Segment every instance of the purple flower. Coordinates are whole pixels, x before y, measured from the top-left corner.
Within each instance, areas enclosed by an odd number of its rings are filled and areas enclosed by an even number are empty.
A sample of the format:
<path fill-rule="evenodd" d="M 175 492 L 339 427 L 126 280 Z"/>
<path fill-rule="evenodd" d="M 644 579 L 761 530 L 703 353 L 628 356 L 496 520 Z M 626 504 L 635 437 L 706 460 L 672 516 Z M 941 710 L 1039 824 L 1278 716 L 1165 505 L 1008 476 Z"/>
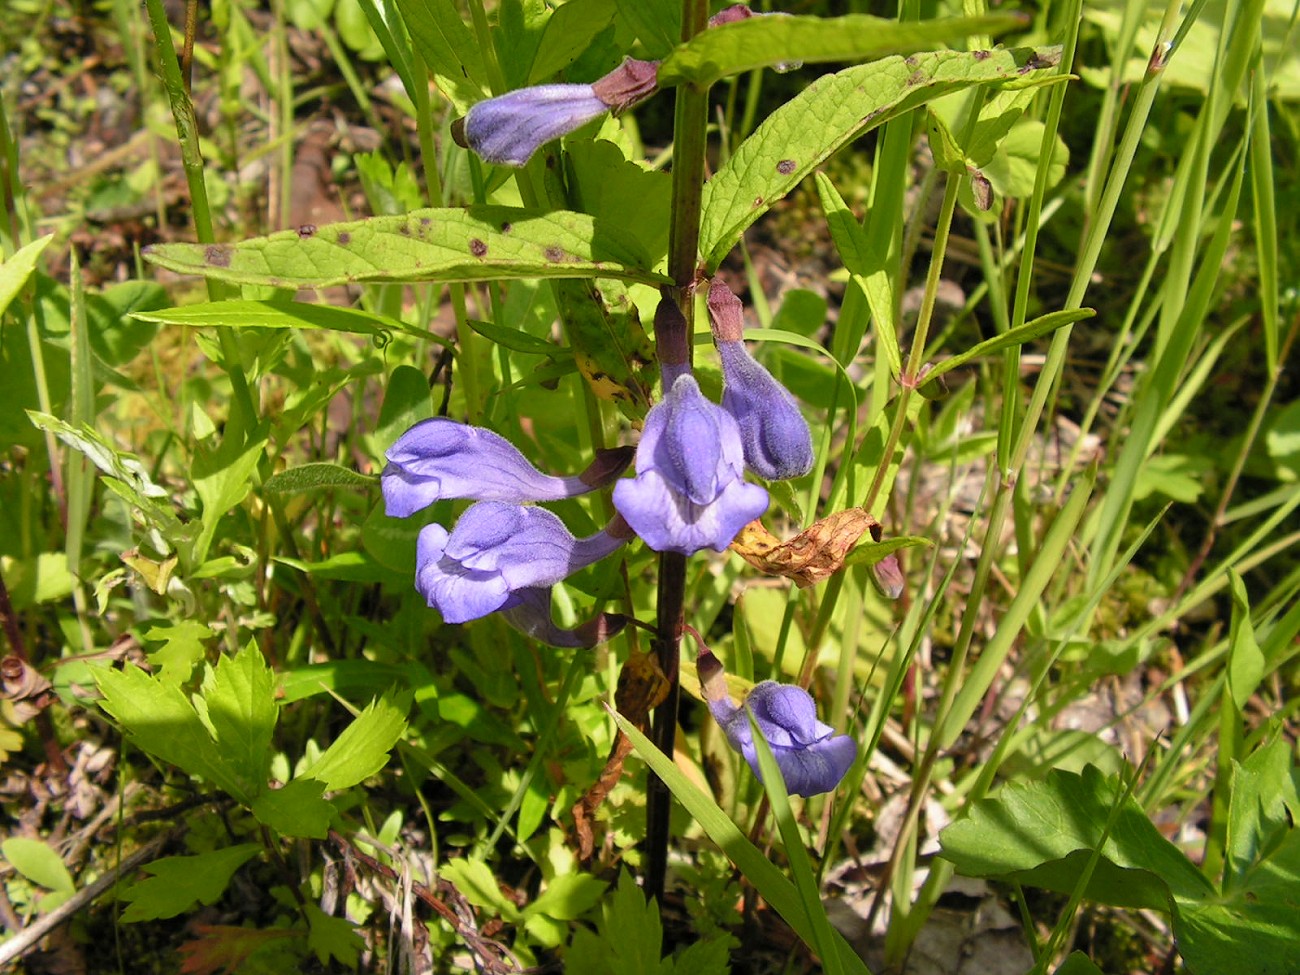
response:
<path fill-rule="evenodd" d="M 629 620 L 621 614 L 602 613 L 570 630 L 556 626 L 551 615 L 551 588 L 528 588 L 515 592 L 513 605 L 502 612 L 503 617 L 515 628 L 541 643 L 558 647 L 591 648 L 610 639 L 622 630 Z"/>
<path fill-rule="evenodd" d="M 618 477 L 630 461 L 628 452 L 604 451 L 584 474 L 570 477 L 549 476 L 537 470 L 514 445 L 494 432 L 443 418 L 434 418 L 417 423 L 401 436 L 386 453 L 388 462 L 381 479 L 387 515 L 403 518 L 440 500 L 460 498 L 515 502 L 557 500 L 584 494 Z"/>
<path fill-rule="evenodd" d="M 467 508 L 450 534 L 439 524 L 430 524 L 420 531 L 417 545 L 416 588 L 448 623 L 463 623 L 524 602 L 521 590 L 552 586 L 574 572 L 616 551 L 628 537 L 616 520 L 607 529 L 583 539 L 575 539 L 556 515 L 545 509 L 484 500 Z"/>
<path fill-rule="evenodd" d="M 569 133 L 609 111 L 610 106 L 600 98 L 591 84 L 548 84 L 522 88 L 478 103 L 471 107 L 463 121 L 464 144 L 489 163 L 522 167 L 537 149 L 544 144 Z"/>
<path fill-rule="evenodd" d="M 813 466 L 813 448 L 809 427 L 792 395 L 761 365 L 748 354 L 743 341 L 743 311 L 741 303 L 721 279 L 712 281 L 708 298 L 708 308 L 721 361 L 725 384 L 722 407 L 735 418 L 740 429 L 746 464 L 766 480 L 784 480 L 806 474 Z"/>
<path fill-rule="evenodd" d="M 706 547 L 723 552 L 744 525 L 762 515 L 769 504 L 766 490 L 743 480 L 744 451 L 737 422 L 723 409 L 705 398 L 689 372 L 665 369 L 667 396 L 648 413 L 636 455 L 636 478 L 617 482 L 613 494 L 614 506 L 652 550 L 692 554 Z"/>
<path fill-rule="evenodd" d="M 815 705 L 808 692 L 797 686 L 765 681 L 754 686 L 741 707 L 733 705 L 720 681 L 714 687 L 722 686 L 721 694 L 711 698 L 707 687 L 705 695 L 711 712 L 725 733 L 731 746 L 741 753 L 756 775 L 762 778 L 747 711 L 752 714 L 773 753 L 789 794 L 806 797 L 834 790 L 855 761 L 857 748 L 855 740 L 847 735 L 836 735 L 833 728 L 817 720 Z"/>

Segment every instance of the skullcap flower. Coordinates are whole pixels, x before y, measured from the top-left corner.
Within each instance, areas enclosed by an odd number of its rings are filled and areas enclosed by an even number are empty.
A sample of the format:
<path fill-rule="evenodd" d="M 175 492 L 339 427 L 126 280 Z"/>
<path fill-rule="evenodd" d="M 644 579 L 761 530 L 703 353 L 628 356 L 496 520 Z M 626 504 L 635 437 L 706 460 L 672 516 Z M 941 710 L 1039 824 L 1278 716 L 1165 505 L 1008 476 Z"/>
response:
<path fill-rule="evenodd" d="M 855 761 L 857 746 L 855 740 L 847 735 L 837 735 L 832 727 L 817 720 L 815 704 L 807 691 L 797 686 L 765 681 L 754 686 L 740 707 L 734 705 L 726 691 L 721 665 L 711 652 L 704 651 L 697 663 L 706 703 L 734 749 L 739 751 L 761 781 L 761 773 L 749 718 L 750 713 L 771 749 L 789 794 L 806 797 L 834 790 Z"/>
<path fill-rule="evenodd" d="M 744 525 L 764 514 L 769 503 L 766 490 L 743 480 L 744 451 L 739 428 L 730 414 L 704 397 L 692 375 L 685 371 L 665 370 L 665 381 L 670 384 L 665 398 L 648 412 L 636 456 L 636 478 L 617 482 L 613 494 L 614 506 L 652 550 L 691 554 L 705 548 L 724 551 Z"/>
<path fill-rule="evenodd" d="M 549 476 L 537 470 L 514 445 L 493 431 L 444 418 L 434 418 L 417 423 L 401 436 L 385 454 L 389 462 L 380 478 L 387 514 L 391 517 L 405 517 L 442 499 L 466 499 L 516 502 L 556 500 L 582 495 L 618 477 L 631 461 L 629 450 L 604 451 L 582 475 L 566 477 Z"/>
<path fill-rule="evenodd" d="M 545 509 L 484 500 L 468 507 L 450 534 L 442 525 L 431 524 L 422 529 L 417 540 L 416 588 L 448 623 L 461 623 L 519 605 L 524 599 L 520 590 L 550 587 L 583 567 L 596 562 L 620 548 L 628 536 L 619 523 L 586 538 L 576 539 L 555 514 Z"/>

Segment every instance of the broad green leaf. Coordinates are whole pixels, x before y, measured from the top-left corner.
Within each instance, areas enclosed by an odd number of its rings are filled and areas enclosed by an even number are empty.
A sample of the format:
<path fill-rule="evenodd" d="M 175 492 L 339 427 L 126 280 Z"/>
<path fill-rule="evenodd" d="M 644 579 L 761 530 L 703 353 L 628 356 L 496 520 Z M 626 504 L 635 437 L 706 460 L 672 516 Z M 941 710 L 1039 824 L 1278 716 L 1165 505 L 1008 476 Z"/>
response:
<path fill-rule="evenodd" d="M 1103 971 L 1086 955 L 1078 950 L 1070 954 L 1055 971 L 1053 975 L 1104 975 Z"/>
<path fill-rule="evenodd" d="M 235 871 L 262 850 L 259 844 L 246 843 L 196 855 L 165 857 L 146 864 L 142 869 L 153 876 L 125 888 L 119 896 L 130 903 L 120 917 L 127 923 L 170 918 L 186 912 L 198 904 L 212 905 L 224 894 Z"/>
<path fill-rule="evenodd" d="M 598 222 L 633 228 L 652 266 L 660 266 L 668 252 L 668 234 L 671 209 L 671 175 L 626 158 L 614 143 L 604 139 L 576 141 L 566 147 L 565 162 L 570 184 L 570 203 L 574 209 L 593 216 Z"/>
<path fill-rule="evenodd" d="M 981 342 L 962 352 L 933 364 L 924 375 L 926 388 L 937 389 L 933 384 L 938 377 L 967 363 L 1005 349 L 1023 344 L 1049 334 L 1066 325 L 1093 317 L 1096 313 L 1091 307 L 1058 311 L 1041 316 L 992 338 Z"/>
<path fill-rule="evenodd" d="M 13 300 L 32 277 L 41 254 L 53 239 L 55 235 L 51 234 L 31 242 L 17 251 L 6 260 L 0 263 L 0 316 L 6 311 Z"/>
<path fill-rule="evenodd" d="M 256 795 L 265 789 L 270 766 L 272 737 L 278 716 L 278 709 L 274 697 L 274 677 L 255 641 L 251 641 L 234 656 L 222 656 L 215 667 L 206 671 L 202 685 L 203 702 L 208 722 L 225 759 L 246 784 L 246 794 Z"/>
<path fill-rule="evenodd" d="M 1250 755 L 1244 763 L 1234 765 L 1227 831 L 1224 890 L 1234 890 L 1247 884 L 1252 865 L 1278 846 L 1300 817 L 1300 797 L 1291 758 L 1292 745 L 1283 736 L 1279 736 Z"/>
<path fill-rule="evenodd" d="M 45 842 L 39 839 L 24 837 L 11 837 L 0 843 L 0 854 L 10 866 L 28 880 L 50 891 L 67 895 L 75 893 L 75 882 L 58 853 Z"/>
<path fill-rule="evenodd" d="M 470 281 L 534 277 L 563 278 L 603 276 L 653 284 L 669 283 L 667 278 L 650 270 L 650 260 L 634 234 L 619 224 L 568 211 L 545 212 L 500 206 L 416 210 L 402 216 L 388 216 L 282 232 L 233 244 L 162 244 L 146 249 L 147 260 L 179 273 L 192 273 L 227 282 L 301 288 L 322 288 L 356 282 Z"/>
<path fill-rule="evenodd" d="M 704 188 L 700 248 L 705 265 L 710 270 L 718 266 L 745 229 L 844 144 L 893 117 L 942 95 L 978 84 L 1029 82 L 1057 65 L 1060 48 L 1022 49 L 987 52 L 942 51 L 903 57 L 890 57 L 821 77 L 771 115 L 735 152 Z"/>
<path fill-rule="evenodd" d="M 664 782 L 700 826 L 734 863 L 756 890 L 807 944 L 813 944 L 815 939 L 796 888 L 778 867 L 746 838 L 744 834 L 710 797 L 686 777 L 673 761 L 662 753 L 634 725 L 616 712 L 613 718 L 632 742 L 637 753 Z M 865 965 L 841 935 L 834 933 L 831 937 L 843 971 L 869 974 Z"/>
<path fill-rule="evenodd" d="M 588 874 L 577 873 L 559 875 L 549 882 L 545 890 L 524 908 L 523 915 L 541 914 L 561 920 L 577 920 L 598 903 L 609 885 Z"/>
<path fill-rule="evenodd" d="M 473 905 L 486 910 L 508 923 L 515 923 L 520 919 L 519 908 L 501 893 L 497 880 L 487 864 L 479 860 L 458 858 L 446 861 L 440 867 L 440 873 Z"/>
<path fill-rule="evenodd" d="M 249 807 L 259 822 L 286 836 L 324 839 L 335 811 L 334 806 L 322 797 L 326 787 L 319 780 L 299 777 L 277 789 L 268 789 L 257 796 Z"/>
<path fill-rule="evenodd" d="M 162 648 L 149 651 L 148 655 L 151 665 L 159 669 L 157 679 L 166 684 L 178 686 L 188 681 L 196 664 L 202 660 L 206 652 L 204 641 L 215 635 L 213 630 L 197 620 L 186 619 L 155 624 L 140 635 L 145 642 L 162 642 Z"/>
<path fill-rule="evenodd" d="M 858 544 L 844 559 L 844 566 L 861 564 L 873 565 L 894 553 L 904 549 L 918 547 L 931 547 L 935 544 L 932 540 L 919 536 L 897 536 L 877 542 L 870 541 Z"/>
<path fill-rule="evenodd" d="M 134 280 L 112 285 L 101 294 L 87 294 L 86 299 L 90 344 L 97 357 L 108 366 L 119 367 L 131 361 L 153 338 L 157 331 L 156 326 L 151 323 L 136 319 L 136 312 L 144 313 L 164 306 L 167 302 L 167 291 L 156 282 Z"/>
<path fill-rule="evenodd" d="M 1097 846 L 1113 806 L 1124 792 L 1117 779 L 1105 777 L 1091 765 L 1078 774 L 1053 769 L 1043 781 L 1009 782 L 993 797 L 976 802 L 968 815 L 941 832 L 942 856 L 954 863 L 961 874 L 977 877 L 1007 877 L 1067 894 L 1072 893 L 1092 850 Z M 1119 810 L 1087 889 L 1087 897 L 1109 904 L 1170 911 L 1172 895 L 1192 899 L 1213 894 L 1212 886 L 1188 859 L 1160 833 L 1131 796 Z"/>
<path fill-rule="evenodd" d="M 19 609 L 27 609 L 37 604 L 63 599 L 72 593 L 76 581 L 69 571 L 66 552 L 42 552 L 29 558 L 0 557 L 0 568 L 14 606 Z"/>
<path fill-rule="evenodd" d="M 294 494 L 312 491 L 338 488 L 368 490 L 377 487 L 379 482 L 376 478 L 336 464 L 320 462 L 303 465 L 279 472 L 266 481 L 263 488 L 267 492 L 277 494 Z"/>
<path fill-rule="evenodd" d="M 366 444 L 372 456 L 382 464 L 385 452 L 403 433 L 418 422 L 432 417 L 433 410 L 428 377 L 417 368 L 407 365 L 398 365 L 388 379 L 379 413 L 378 421 L 366 436 Z"/>
<path fill-rule="evenodd" d="M 1041 149 L 1044 124 L 1037 120 L 1021 119 L 1012 129 L 986 164 L 980 167 L 980 171 L 989 181 L 996 192 L 1002 196 L 1012 198 L 1028 198 L 1033 192 Z M 1059 134 L 1053 140 L 1046 185 L 1049 189 L 1059 183 L 1064 176 L 1069 159 L 1069 151 Z"/>
<path fill-rule="evenodd" d="M 360 953 L 366 946 L 355 925 L 345 917 L 334 917 L 327 914 L 315 903 L 309 902 L 304 905 L 308 926 L 308 946 L 316 955 L 321 965 L 327 967 L 332 959 L 345 970 L 356 970 Z"/>
<path fill-rule="evenodd" d="M 613 18 L 616 6 L 614 0 L 568 0 L 563 4 L 553 9 L 545 24 L 528 76 L 528 84 L 537 84 L 550 80 L 554 75 L 570 66 L 609 24 Z"/>
<path fill-rule="evenodd" d="M 661 59 L 673 51 L 679 42 L 681 34 L 681 4 L 674 0 L 617 0 L 618 16 L 628 24 L 641 42 L 650 58 Z"/>
<path fill-rule="evenodd" d="M 394 698 L 386 695 L 371 702 L 339 736 L 314 764 L 301 773 L 300 777 L 314 779 L 323 783 L 328 792 L 349 788 L 376 773 L 387 763 L 389 752 L 405 730 L 409 698 L 402 696 Z"/>
<path fill-rule="evenodd" d="M 397 0 L 397 4 L 416 50 L 433 74 L 439 88 L 453 104 L 458 112 L 463 113 L 469 106 L 485 97 L 487 74 L 476 39 L 462 19 L 457 5 L 450 0 Z M 416 80 L 425 83 L 423 77 Z"/>
<path fill-rule="evenodd" d="M 374 336 L 384 344 L 394 331 L 440 343 L 439 337 L 394 318 L 360 309 L 293 301 L 228 300 L 133 313 L 137 320 L 160 324 L 199 327 L 251 327 L 289 329 L 321 329 Z"/>
<path fill-rule="evenodd" d="M 978 33 L 1001 33 L 1024 24 L 1021 17 L 1007 14 L 913 22 L 907 22 L 858 14 L 832 18 L 805 16 L 758 16 L 722 25 L 703 32 L 678 47 L 661 62 L 658 77 L 660 87 L 689 83 L 706 86 L 728 76 L 759 68 L 793 62 L 859 61 L 931 48 Z"/>
<path fill-rule="evenodd" d="M 217 449 L 199 448 L 192 465 L 192 477 L 194 488 L 202 503 L 201 528 L 194 550 L 194 559 L 198 562 L 204 561 L 220 519 L 231 509 L 242 502 L 251 488 L 251 478 L 265 452 L 265 434 L 247 443 L 229 428 Z"/>
<path fill-rule="evenodd" d="M 253 796 L 244 789 L 243 780 L 227 760 L 193 706 L 178 687 L 165 684 L 134 666 L 120 671 L 100 668 L 94 672 L 96 683 L 104 696 L 99 705 L 118 722 L 127 738 L 136 746 L 149 754 L 223 789 L 242 802 L 248 803 Z"/>

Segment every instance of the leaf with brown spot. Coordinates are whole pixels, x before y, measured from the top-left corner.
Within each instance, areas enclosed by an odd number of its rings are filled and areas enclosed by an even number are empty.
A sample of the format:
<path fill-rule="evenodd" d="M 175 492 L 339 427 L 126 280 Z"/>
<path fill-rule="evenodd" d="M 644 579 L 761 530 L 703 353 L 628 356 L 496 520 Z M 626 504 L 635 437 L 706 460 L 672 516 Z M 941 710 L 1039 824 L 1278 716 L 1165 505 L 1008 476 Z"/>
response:
<path fill-rule="evenodd" d="M 845 556 L 867 530 L 879 533 L 879 524 L 871 514 L 860 508 L 850 508 L 820 520 L 788 541 L 782 542 L 757 520 L 746 525 L 731 544 L 731 549 L 755 567 L 766 573 L 790 578 L 801 588 L 806 588 L 829 577 L 843 567 Z"/>

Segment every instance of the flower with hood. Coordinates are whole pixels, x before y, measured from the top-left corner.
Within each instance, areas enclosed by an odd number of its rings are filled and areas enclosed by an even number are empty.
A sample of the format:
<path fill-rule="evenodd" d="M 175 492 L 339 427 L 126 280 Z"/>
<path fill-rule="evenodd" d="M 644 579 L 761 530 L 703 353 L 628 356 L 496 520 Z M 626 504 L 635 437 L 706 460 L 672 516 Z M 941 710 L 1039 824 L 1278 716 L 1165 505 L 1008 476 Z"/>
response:
<path fill-rule="evenodd" d="M 447 623 L 463 623 L 537 599 L 524 591 L 551 587 L 575 572 L 610 555 L 625 543 L 631 533 L 617 516 L 605 529 L 585 538 L 575 538 L 555 514 L 545 509 L 494 501 L 482 501 L 468 507 L 450 533 L 440 524 L 424 526 L 417 539 L 416 587 L 432 608 L 438 609 Z"/>
<path fill-rule="evenodd" d="M 807 797 L 834 790 L 852 765 L 858 752 L 855 740 L 847 735 L 836 734 L 832 727 L 817 720 L 814 701 L 807 691 L 797 686 L 764 681 L 754 686 L 740 707 L 733 704 L 726 688 L 721 664 L 711 652 L 703 650 L 696 662 L 706 703 L 734 750 L 740 752 L 757 776 L 762 777 L 753 737 L 750 715 L 769 745 L 783 778 L 788 794 Z"/>
<path fill-rule="evenodd" d="M 618 481 L 613 492 L 614 506 L 651 549 L 689 555 L 705 548 L 724 551 L 744 525 L 764 514 L 769 502 L 765 488 L 743 481 L 744 452 L 739 428 L 730 414 L 704 397 L 694 377 L 684 367 L 663 366 L 667 395 L 648 412 L 636 456 L 636 478 Z"/>

